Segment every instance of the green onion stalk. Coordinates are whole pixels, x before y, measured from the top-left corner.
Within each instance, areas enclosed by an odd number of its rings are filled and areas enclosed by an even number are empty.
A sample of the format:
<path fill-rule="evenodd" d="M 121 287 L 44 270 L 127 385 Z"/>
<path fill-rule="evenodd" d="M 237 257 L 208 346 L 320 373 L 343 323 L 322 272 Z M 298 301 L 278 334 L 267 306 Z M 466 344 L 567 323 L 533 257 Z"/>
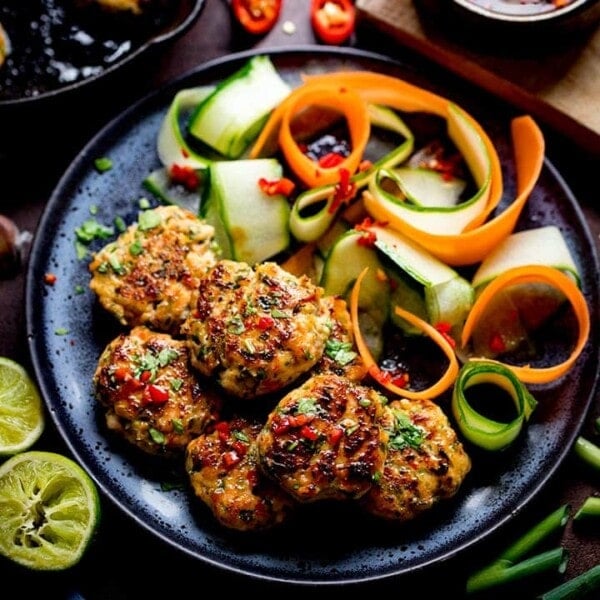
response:
<path fill-rule="evenodd" d="M 591 598 L 591 593 L 600 590 L 600 564 L 592 567 L 578 576 L 571 579 L 539 596 L 537 600 L 583 600 L 583 598 Z"/>
<path fill-rule="evenodd" d="M 580 436 L 576 439 L 574 448 L 575 454 L 587 464 L 596 470 L 600 470 L 600 446 L 599 446 L 583 436 Z"/>
<path fill-rule="evenodd" d="M 565 526 L 568 520 L 570 509 L 569 505 L 565 504 L 561 506 L 531 528 L 508 547 L 490 563 L 468 577 L 466 585 L 467 594 L 472 594 L 520 580 L 526 579 L 548 571 L 557 570 L 560 574 L 565 572 L 568 560 L 568 551 L 561 546 L 527 557 L 530 553 L 552 534 Z"/>
<path fill-rule="evenodd" d="M 584 502 L 574 516 L 574 520 L 577 521 L 589 518 L 596 518 L 600 517 L 600 497 L 590 496 Z"/>

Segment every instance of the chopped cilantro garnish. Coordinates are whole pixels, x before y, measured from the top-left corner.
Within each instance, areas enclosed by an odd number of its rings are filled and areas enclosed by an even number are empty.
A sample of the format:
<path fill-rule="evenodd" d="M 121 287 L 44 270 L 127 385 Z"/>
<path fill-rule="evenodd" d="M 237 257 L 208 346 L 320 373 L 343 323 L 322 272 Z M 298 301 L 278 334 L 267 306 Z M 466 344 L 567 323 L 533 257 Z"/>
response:
<path fill-rule="evenodd" d="M 424 440 L 424 433 L 422 429 L 414 425 L 406 415 L 400 411 L 394 410 L 394 428 L 390 436 L 390 447 L 396 450 L 400 450 L 408 446 L 417 450 Z"/>
<path fill-rule="evenodd" d="M 75 234 L 78 241 L 84 244 L 88 244 L 97 239 L 106 239 L 114 235 L 114 229 L 99 223 L 96 219 L 90 218 L 83 222 L 83 224 L 75 230 Z"/>
<path fill-rule="evenodd" d="M 357 353 L 352 348 L 352 344 L 348 342 L 341 342 L 337 340 L 328 339 L 326 343 L 325 352 L 327 356 L 342 366 L 350 363 L 357 357 Z"/>

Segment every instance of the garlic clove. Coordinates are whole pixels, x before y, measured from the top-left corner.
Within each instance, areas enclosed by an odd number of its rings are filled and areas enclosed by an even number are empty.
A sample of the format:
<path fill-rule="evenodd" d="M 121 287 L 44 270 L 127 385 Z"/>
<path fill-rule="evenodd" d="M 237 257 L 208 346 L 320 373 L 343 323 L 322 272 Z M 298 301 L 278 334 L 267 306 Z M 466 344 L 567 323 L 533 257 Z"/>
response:
<path fill-rule="evenodd" d="M 14 222 L 6 216 L 0 215 L 0 276 L 13 274 L 20 262 L 19 230 Z"/>

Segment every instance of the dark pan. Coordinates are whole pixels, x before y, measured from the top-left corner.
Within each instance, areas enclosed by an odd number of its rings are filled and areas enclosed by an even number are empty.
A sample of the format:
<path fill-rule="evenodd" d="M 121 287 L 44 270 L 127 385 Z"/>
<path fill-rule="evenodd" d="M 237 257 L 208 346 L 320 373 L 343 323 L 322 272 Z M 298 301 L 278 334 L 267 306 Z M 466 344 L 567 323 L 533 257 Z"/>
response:
<path fill-rule="evenodd" d="M 205 0 L 181 0 L 151 3 L 139 16 L 126 12 L 108 13 L 91 6 L 75 9 L 71 0 L 7 0 L 0 5 L 0 20 L 11 41 L 12 50 L 0 70 L 0 115 L 13 107 L 45 106 L 104 80 L 133 63 L 140 57 L 158 49 L 182 35 L 191 27 L 200 14 Z"/>

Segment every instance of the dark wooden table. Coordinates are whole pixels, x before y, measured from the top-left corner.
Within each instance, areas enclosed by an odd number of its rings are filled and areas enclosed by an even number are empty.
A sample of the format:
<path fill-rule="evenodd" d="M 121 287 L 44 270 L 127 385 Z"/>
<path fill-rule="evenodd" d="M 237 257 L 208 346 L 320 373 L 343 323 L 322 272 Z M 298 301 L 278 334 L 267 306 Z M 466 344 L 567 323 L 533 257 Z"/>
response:
<path fill-rule="evenodd" d="M 207 0 L 197 24 L 159 55 L 139 63 L 133 72 L 112 82 L 109 88 L 77 100 L 76 106 L 67 105 L 23 121 L 0 126 L 0 212 L 12 218 L 22 230 L 34 233 L 45 203 L 67 166 L 90 137 L 106 122 L 138 98 L 167 81 L 207 61 L 241 50 L 317 44 L 308 21 L 308 0 L 286 0 L 279 25 L 260 41 L 240 35 L 231 22 L 226 0 Z M 0 559 L 0 580 L 3 590 L 12 590 L 9 595 L 26 599 L 42 592 L 44 598 L 101 598 L 120 599 L 220 595 L 228 597 L 238 593 L 332 594 L 331 586 L 304 588 L 240 577 L 211 567 L 180 554 L 126 518 L 107 501 L 103 503 L 103 520 L 93 544 L 79 566 L 65 573 L 31 573 Z M 439 592 L 450 598 L 462 598 L 466 574 L 483 553 L 491 553 L 534 521 L 565 502 L 577 508 L 585 498 L 600 491 L 600 477 L 586 470 L 572 455 L 533 503 L 502 530 L 456 559 L 410 577 L 358 584 L 343 591 L 405 595 L 409 593 L 421 598 L 435 598 Z M 598 158 L 546 127 L 547 154 L 576 195 L 597 241 L 600 230 L 600 214 L 597 201 Z M 0 281 L 0 354 L 30 365 L 25 329 L 24 288 L 26 264 L 15 276 Z M 447 76 L 434 65 L 361 22 L 350 46 L 380 53 L 430 70 L 433 76 Z M 569 524 L 560 540 L 571 553 L 566 577 L 572 577 L 600 562 L 600 532 L 575 530 Z M 48 427 L 36 447 L 70 453 L 48 419 Z M 591 431 L 592 422 L 600 413 L 600 403 L 595 399 L 584 431 Z M 283 32 L 283 21 L 291 21 L 296 28 L 293 34 Z M 532 597 L 530 590 L 522 590 L 522 598 Z M 14 139 L 7 139 L 9 129 Z"/>

